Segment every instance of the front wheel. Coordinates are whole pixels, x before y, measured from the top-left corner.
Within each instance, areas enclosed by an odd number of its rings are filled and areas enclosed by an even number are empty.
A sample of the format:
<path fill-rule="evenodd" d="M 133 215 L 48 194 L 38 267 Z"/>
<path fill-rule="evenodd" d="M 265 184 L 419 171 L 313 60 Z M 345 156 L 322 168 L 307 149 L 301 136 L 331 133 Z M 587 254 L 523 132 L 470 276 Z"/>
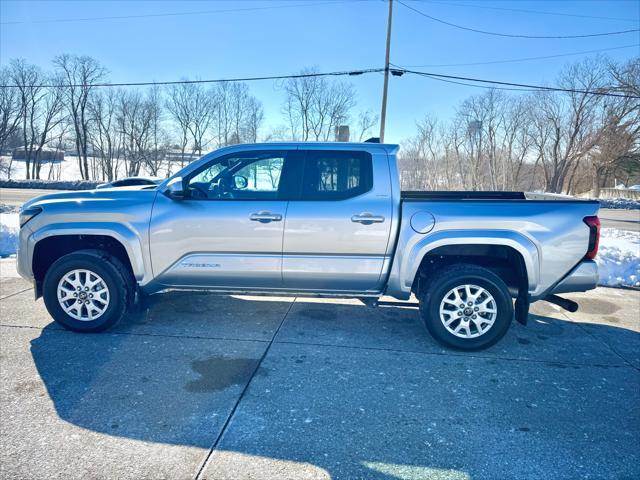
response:
<path fill-rule="evenodd" d="M 466 264 L 458 264 L 441 269 L 431 278 L 420 299 L 420 314 L 432 336 L 438 341 L 448 347 L 461 350 L 478 350 L 487 348 L 501 339 L 506 333 L 513 317 L 513 303 L 506 284 L 492 271 L 478 266 Z"/>
<path fill-rule="evenodd" d="M 126 269 L 119 260 L 100 250 L 82 250 L 63 256 L 52 264 L 45 276 L 43 284 L 43 297 L 47 309 L 55 321 L 67 329 L 79 332 L 98 332 L 108 329 L 123 317 L 126 312 L 130 293 L 127 289 L 128 281 Z"/>

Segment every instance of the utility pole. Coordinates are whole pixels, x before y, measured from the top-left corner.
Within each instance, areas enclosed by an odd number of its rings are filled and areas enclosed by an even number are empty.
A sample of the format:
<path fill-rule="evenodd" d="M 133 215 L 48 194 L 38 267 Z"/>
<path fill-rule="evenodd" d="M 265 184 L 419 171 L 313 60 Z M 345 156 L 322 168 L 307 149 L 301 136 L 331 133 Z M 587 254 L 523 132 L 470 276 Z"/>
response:
<path fill-rule="evenodd" d="M 380 121 L 380 142 L 384 143 L 385 126 L 386 120 L 387 97 L 389 74 L 390 52 L 391 31 L 392 25 L 392 18 L 393 0 L 388 0 L 388 18 L 386 44 L 386 53 L 384 75 L 384 81 L 381 112 Z"/>

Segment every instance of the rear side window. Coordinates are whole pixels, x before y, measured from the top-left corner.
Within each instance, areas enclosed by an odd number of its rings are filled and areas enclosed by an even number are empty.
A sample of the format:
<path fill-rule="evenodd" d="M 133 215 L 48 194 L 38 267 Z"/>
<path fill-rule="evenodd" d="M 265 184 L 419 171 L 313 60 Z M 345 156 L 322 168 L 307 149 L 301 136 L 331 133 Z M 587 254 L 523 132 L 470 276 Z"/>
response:
<path fill-rule="evenodd" d="M 306 157 L 303 179 L 302 200 L 337 200 L 351 198 L 362 194 L 372 189 L 372 162 L 371 155 L 365 152 L 333 151 L 308 151 Z"/>

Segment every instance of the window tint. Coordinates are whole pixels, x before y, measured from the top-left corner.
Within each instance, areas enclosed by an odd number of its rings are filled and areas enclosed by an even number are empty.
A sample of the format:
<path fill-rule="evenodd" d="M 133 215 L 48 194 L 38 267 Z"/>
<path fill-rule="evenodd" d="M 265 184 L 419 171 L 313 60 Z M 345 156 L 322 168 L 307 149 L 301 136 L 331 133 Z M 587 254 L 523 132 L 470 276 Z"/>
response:
<path fill-rule="evenodd" d="M 306 200 L 333 200 L 350 198 L 361 194 L 371 189 L 372 185 L 372 166 L 371 157 L 367 152 L 323 151 L 311 151 L 306 155 L 302 197 Z"/>
<path fill-rule="evenodd" d="M 283 152 L 245 152 L 236 156 L 231 155 L 217 159 L 189 179 L 187 184 L 190 197 L 196 199 L 238 199 L 242 200 L 277 199 L 285 156 Z"/>

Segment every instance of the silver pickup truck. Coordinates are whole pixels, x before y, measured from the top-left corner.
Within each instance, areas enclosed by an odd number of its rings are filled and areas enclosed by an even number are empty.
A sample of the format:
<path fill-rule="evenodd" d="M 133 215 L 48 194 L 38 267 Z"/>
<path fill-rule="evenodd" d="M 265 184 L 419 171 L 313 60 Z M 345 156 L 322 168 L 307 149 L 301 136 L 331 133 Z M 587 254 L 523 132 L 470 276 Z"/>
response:
<path fill-rule="evenodd" d="M 26 203 L 21 211 L 18 268 L 21 275 L 34 283 L 37 298 L 42 296 L 53 319 L 70 330 L 95 333 L 113 326 L 142 296 L 173 289 L 358 297 L 371 304 L 384 294 L 403 300 L 415 294 L 420 304 L 420 314 L 431 334 L 441 343 L 457 349 L 481 349 L 496 343 L 506 332 L 513 318 L 525 324 L 530 302 L 543 299 L 573 310 L 577 305 L 555 294 L 593 289 L 598 279 L 595 257 L 599 239 L 598 202 L 531 198 L 516 192 L 401 192 L 396 161 L 397 145 L 369 143 L 284 143 L 231 146 L 207 154 L 157 186 L 124 187 L 45 195 Z"/>

